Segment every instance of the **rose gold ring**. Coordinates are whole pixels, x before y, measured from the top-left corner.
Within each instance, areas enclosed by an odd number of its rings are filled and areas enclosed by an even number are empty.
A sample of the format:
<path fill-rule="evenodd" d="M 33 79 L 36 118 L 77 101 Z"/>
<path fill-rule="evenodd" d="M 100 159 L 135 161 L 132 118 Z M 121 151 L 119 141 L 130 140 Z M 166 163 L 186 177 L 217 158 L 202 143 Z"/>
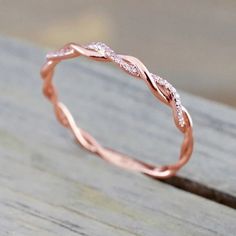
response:
<path fill-rule="evenodd" d="M 47 54 L 47 60 L 41 70 L 41 75 L 43 79 L 43 93 L 51 102 L 54 108 L 55 114 L 59 122 L 65 127 L 71 130 L 77 141 L 87 150 L 98 155 L 101 158 L 113 164 L 123 168 L 139 172 L 155 178 L 167 178 L 175 175 L 178 170 L 188 162 L 192 153 L 193 147 L 193 140 L 192 123 L 191 118 L 185 107 L 181 105 L 180 97 L 175 88 L 165 80 L 154 74 L 150 73 L 141 61 L 134 57 L 125 55 L 116 54 L 113 50 L 103 43 L 92 43 L 86 46 L 81 46 L 77 44 L 71 43 L 66 45 L 58 51 L 52 52 Z M 52 79 L 55 67 L 61 61 L 81 56 L 82 55 L 88 57 L 94 60 L 106 62 L 113 62 L 130 75 L 136 78 L 144 80 L 155 97 L 172 108 L 174 121 L 176 126 L 183 135 L 184 139 L 181 148 L 178 161 L 175 164 L 163 166 L 158 166 L 146 163 L 132 158 L 110 149 L 102 147 L 90 134 L 77 126 L 71 114 L 64 104 L 59 101 Z"/>

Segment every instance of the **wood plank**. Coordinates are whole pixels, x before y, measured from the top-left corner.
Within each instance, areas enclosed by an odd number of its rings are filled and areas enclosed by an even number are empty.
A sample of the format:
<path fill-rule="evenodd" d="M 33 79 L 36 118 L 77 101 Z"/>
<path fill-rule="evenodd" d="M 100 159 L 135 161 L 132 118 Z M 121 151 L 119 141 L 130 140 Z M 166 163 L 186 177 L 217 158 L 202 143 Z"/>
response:
<path fill-rule="evenodd" d="M 56 235 L 104 235 L 109 232 L 113 235 L 117 234 L 122 235 L 129 236 L 134 234 L 132 234 L 105 224 L 95 220 L 88 216 L 79 214 L 59 206 L 56 207 L 47 203 L 18 192 L 13 191 L 8 188 L 1 186 L 0 193 L 0 207 L 1 211 L 0 230 L 0 235 L 11 235 L 14 233 L 17 235 L 43 235 L 47 236 Z"/>
<path fill-rule="evenodd" d="M 130 78 L 123 73 L 105 64 L 84 61 L 79 59 L 62 65 L 59 69 L 56 81 L 60 89 L 62 99 L 72 110 L 79 120 L 81 126 L 89 131 L 104 144 L 141 159 L 155 163 L 167 163 L 174 162 L 177 158 L 181 137 L 174 127 L 169 109 L 163 106 L 152 97 L 143 83 Z M 45 142 L 49 145 L 59 134 L 65 136 L 66 147 L 72 141 L 68 139 L 68 134 L 56 124 L 51 108 L 40 92 L 42 84 L 38 72 L 44 56 L 45 52 L 32 47 L 26 47 L 1 39 L 1 69 L 2 73 L 1 86 L 1 112 L 3 117 L 0 124 L 6 131 L 18 136 L 22 142 L 27 142 L 31 145 L 41 139 L 42 131 L 46 136 L 47 129 L 41 130 L 35 129 L 34 139 L 29 138 L 36 119 L 42 125 L 49 122 L 54 127 L 52 132 L 48 132 Z M 194 123 L 195 147 L 192 159 L 186 167 L 179 172 L 179 176 L 201 184 L 217 191 L 226 193 L 235 198 L 236 194 L 236 177 L 235 173 L 236 159 L 236 111 L 227 107 L 181 92 L 184 103 L 192 115 Z M 26 134 L 27 129 L 29 137 L 21 136 Z M 18 133 L 14 133 L 16 125 Z M 25 122 L 20 121 L 25 118 Z"/>
<path fill-rule="evenodd" d="M 9 199 L 9 204 L 28 215 L 30 226 L 34 220 L 41 227 L 40 223 L 33 219 L 29 216 L 32 211 L 40 211 L 35 217 L 44 217 L 50 214 L 53 217 L 58 217 L 58 211 L 62 221 L 67 221 L 69 226 L 68 233 L 76 227 L 75 224 L 83 228 L 86 235 L 94 235 L 90 226 L 94 224 L 86 220 L 88 218 L 98 223 L 94 227 L 98 235 L 104 235 L 105 231 L 98 224 L 102 224 L 113 229 L 109 231 L 109 235 L 121 235 L 120 231 L 125 235 L 214 235 L 234 235 L 236 228 L 235 222 L 236 216 L 236 211 L 232 209 L 189 193 L 181 191 L 163 183 L 145 177 L 141 175 L 123 171 L 115 167 L 110 167 L 105 163 L 82 151 L 72 162 L 70 157 L 75 155 L 63 155 L 65 161 L 62 167 L 60 156 L 55 153 L 54 156 L 59 157 L 58 161 L 59 167 L 57 171 L 47 172 L 45 167 L 41 169 L 35 165 L 36 160 L 31 156 L 32 160 L 27 163 L 22 163 L 7 155 L 0 159 L 0 172 L 3 173 L 0 177 L 1 195 L 4 199 L 4 204 L 9 198 L 9 191 L 13 191 L 17 193 Z M 66 216 L 71 214 L 60 213 L 61 207 L 75 216 L 75 218 L 71 220 Z M 51 159 L 47 163 L 40 160 L 42 166 L 51 164 L 56 161 Z M 33 199 L 32 202 L 21 198 L 22 195 Z M 55 226 L 51 225 L 56 236 L 60 229 L 54 229 Z M 80 217 L 83 217 L 84 226 L 81 222 Z M 37 153 L 36 148 L 31 154 Z M 5 188 L 11 189 L 6 192 Z M 40 205 L 47 205 L 45 208 Z M 16 217 L 21 219 L 21 215 Z"/>
<path fill-rule="evenodd" d="M 57 235 L 64 235 L 63 226 L 54 225 L 47 219 L 36 220 L 42 216 L 58 217 L 59 220 L 68 220 L 69 229 L 64 229 L 66 234 L 73 235 L 71 231 L 79 225 L 84 231 L 74 233 L 80 235 L 106 235 L 108 230 L 111 235 L 234 235 L 236 214 L 235 210 L 172 187 L 161 182 L 153 180 L 139 174 L 125 171 L 110 165 L 83 150 L 74 143 L 67 132 L 56 122 L 50 105 L 43 98 L 40 91 L 41 82 L 38 73 L 43 54 L 41 50 L 1 38 L 0 43 L 1 50 L 0 67 L 2 73 L 0 98 L 0 157 L 0 210 L 5 221 L 17 220 L 17 227 L 22 227 L 26 224 L 48 234 Z M 116 71 L 114 77 L 114 68 L 96 64 L 89 64 L 85 61 L 72 62 L 63 66 L 63 70 L 59 70 L 57 82 L 62 90 L 62 95 L 76 114 L 77 110 L 80 123 L 103 142 L 121 150 L 148 160 L 169 161 L 176 155 L 178 134 L 171 125 L 170 112 L 150 97 L 148 91 L 144 89 L 144 85 L 127 77 L 122 73 Z M 214 152 L 214 145 L 205 146 L 203 139 L 210 140 L 205 134 L 211 134 L 216 146 L 219 133 L 233 143 L 234 134 L 227 124 L 235 115 L 235 111 L 203 101 L 189 95 L 184 95 L 188 105 L 194 104 L 193 114 L 196 125 L 200 127 L 196 132 L 197 142 L 195 156 L 186 168 L 179 175 L 184 176 L 192 171 L 191 180 L 196 180 L 215 189 L 219 188 L 229 194 L 234 195 L 233 175 L 225 185 L 220 186 L 209 178 L 200 175 L 206 172 L 200 148 Z M 213 118 L 203 112 L 203 104 L 212 115 L 220 110 L 229 115 L 218 117 L 220 126 L 207 127 Z M 223 178 L 220 171 L 228 164 L 221 161 L 219 156 L 210 155 L 215 160 L 215 177 L 219 181 Z M 227 168 L 231 170 L 235 160 L 233 156 L 234 147 L 230 142 L 224 155 L 232 162 Z M 22 223 L 20 212 L 24 212 L 27 221 Z M 174 149 L 167 146 L 166 141 L 173 141 Z M 30 216 L 32 211 L 39 211 L 38 216 Z M 19 215 L 8 213 L 10 207 L 13 212 L 19 211 Z M 9 232 L 10 225 L 5 227 L 5 232 Z M 90 84 L 89 92 L 84 90 Z M 209 162 L 209 167 L 213 167 L 213 162 Z M 139 135 L 142 130 L 143 136 Z"/>

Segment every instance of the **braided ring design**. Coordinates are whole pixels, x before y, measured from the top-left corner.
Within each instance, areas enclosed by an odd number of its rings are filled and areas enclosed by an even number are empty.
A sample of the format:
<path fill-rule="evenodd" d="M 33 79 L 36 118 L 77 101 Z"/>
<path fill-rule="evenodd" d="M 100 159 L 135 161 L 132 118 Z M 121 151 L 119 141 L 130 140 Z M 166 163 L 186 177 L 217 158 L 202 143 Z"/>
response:
<path fill-rule="evenodd" d="M 81 46 L 74 43 L 66 44 L 66 45 L 57 51 L 53 52 L 47 54 L 47 60 L 41 70 L 41 74 L 43 81 L 43 93 L 51 102 L 54 108 L 55 114 L 59 122 L 65 127 L 71 130 L 76 139 L 80 145 L 89 151 L 96 154 L 103 159 L 120 167 L 139 172 L 155 178 L 167 178 L 173 176 L 184 165 L 189 161 L 193 148 L 193 140 L 192 123 L 191 118 L 185 107 L 181 103 L 180 97 L 175 88 L 165 80 L 158 76 L 149 72 L 148 70 L 141 61 L 134 57 L 126 55 L 117 54 L 104 43 L 92 43 L 86 46 Z M 113 62 L 130 75 L 136 78 L 144 80 L 155 97 L 172 108 L 174 121 L 177 128 L 183 133 L 184 137 L 179 156 L 178 162 L 172 165 L 160 166 L 145 163 L 145 162 L 134 159 L 108 148 L 103 147 L 88 133 L 77 126 L 71 114 L 65 105 L 59 101 L 55 87 L 52 81 L 54 70 L 58 63 L 64 60 L 81 56 L 81 55 L 98 61 Z"/>

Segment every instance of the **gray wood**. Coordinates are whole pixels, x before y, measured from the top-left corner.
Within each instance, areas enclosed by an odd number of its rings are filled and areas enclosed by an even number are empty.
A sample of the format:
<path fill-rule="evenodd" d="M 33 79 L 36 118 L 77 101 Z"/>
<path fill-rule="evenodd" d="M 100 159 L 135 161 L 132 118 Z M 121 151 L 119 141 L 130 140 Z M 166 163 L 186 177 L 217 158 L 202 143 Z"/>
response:
<path fill-rule="evenodd" d="M 170 110 L 154 99 L 141 81 L 134 80 L 123 73 L 107 65 L 84 61 L 78 59 L 62 65 L 59 69 L 56 80 L 59 88 L 62 100 L 70 107 L 82 127 L 88 130 L 104 144 L 110 146 L 141 159 L 157 163 L 168 163 L 176 161 L 182 136 L 176 131 L 172 121 Z M 183 102 L 191 113 L 194 122 L 195 148 L 191 161 L 178 175 L 200 183 L 213 189 L 227 193 L 234 197 L 236 196 L 236 176 L 235 172 L 236 162 L 236 113 L 233 109 L 196 97 L 181 92 Z M 38 73 L 40 67 L 44 60 L 44 52 L 33 48 L 20 47 L 1 39 L 1 68 L 2 78 L 0 82 L 2 86 L 1 97 L 2 107 L 1 111 L 2 115 L 1 124 L 7 132 L 14 133 L 24 142 L 25 137 L 22 137 L 22 133 L 32 135 L 32 127 L 37 120 L 41 126 L 45 122 L 52 122 L 54 131 L 49 133 L 50 142 L 48 138 L 44 141 L 49 143 L 59 134 L 65 136 L 66 141 L 71 142 L 68 138 L 69 134 L 56 123 L 50 104 L 44 99 L 41 90 L 42 83 Z M 32 145 L 39 140 L 39 132 L 46 133 L 48 128 L 41 130 L 33 130 L 38 133 L 33 139 L 26 140 Z M 17 125 L 17 133 L 14 132 Z M 21 122 L 22 118 L 26 122 Z"/>
<path fill-rule="evenodd" d="M 0 83 L 0 155 L 0 213 L 1 221 L 0 234 L 6 235 L 13 232 L 18 235 L 98 235 L 233 235 L 236 230 L 236 214 L 235 210 L 173 187 L 164 183 L 150 179 L 142 175 L 125 171 L 105 163 L 76 145 L 68 132 L 63 129 L 55 120 L 50 104 L 41 95 L 41 83 L 38 73 L 45 52 L 34 47 L 17 43 L 8 39 L 0 39 L 1 52 L 0 61 L 1 78 Z M 175 160 L 181 139 L 173 126 L 169 110 L 159 104 L 150 94 L 143 83 L 134 80 L 110 66 L 96 63 L 89 63 L 85 60 L 67 62 L 59 68 L 56 81 L 60 89 L 62 98 L 76 114 L 81 126 L 88 130 L 103 143 L 130 154 L 146 160 L 164 163 Z M 192 161 L 179 173 L 180 179 L 188 177 L 191 181 L 213 189 L 235 197 L 236 190 L 235 181 L 235 158 L 236 112 L 227 108 L 183 93 L 183 100 L 193 116 L 195 126 L 196 146 Z M 172 148 L 167 142 L 173 143 Z"/>

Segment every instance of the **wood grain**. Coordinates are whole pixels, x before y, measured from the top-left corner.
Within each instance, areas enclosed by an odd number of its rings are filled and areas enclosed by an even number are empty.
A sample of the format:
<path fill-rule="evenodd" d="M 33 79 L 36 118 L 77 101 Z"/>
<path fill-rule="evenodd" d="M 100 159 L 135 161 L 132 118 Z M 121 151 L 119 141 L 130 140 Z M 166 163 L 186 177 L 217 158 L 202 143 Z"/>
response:
<path fill-rule="evenodd" d="M 236 214 L 235 210 L 155 180 L 150 179 L 142 175 L 125 171 L 110 165 L 83 150 L 73 142 L 72 136 L 56 122 L 50 105 L 41 95 L 41 83 L 38 72 L 43 61 L 44 51 L 28 45 L 20 44 L 8 39 L 0 39 L 1 52 L 0 61 L 1 78 L 0 83 L 0 187 L 0 235 L 8 235 L 13 232 L 17 235 L 214 235 L 234 235 Z M 62 99 L 73 111 L 82 127 L 88 130 L 103 143 L 110 146 L 150 162 L 165 163 L 176 160 L 181 138 L 172 123 L 170 111 L 152 98 L 142 82 L 136 81 L 110 66 L 81 60 L 67 62 L 59 68 L 56 81 L 61 92 Z M 193 116 L 196 140 L 195 150 L 192 160 L 179 174 L 179 178 L 188 178 L 192 183 L 197 183 L 235 197 L 236 193 L 235 178 L 235 161 L 236 112 L 231 109 L 182 93 L 184 102 Z"/>

